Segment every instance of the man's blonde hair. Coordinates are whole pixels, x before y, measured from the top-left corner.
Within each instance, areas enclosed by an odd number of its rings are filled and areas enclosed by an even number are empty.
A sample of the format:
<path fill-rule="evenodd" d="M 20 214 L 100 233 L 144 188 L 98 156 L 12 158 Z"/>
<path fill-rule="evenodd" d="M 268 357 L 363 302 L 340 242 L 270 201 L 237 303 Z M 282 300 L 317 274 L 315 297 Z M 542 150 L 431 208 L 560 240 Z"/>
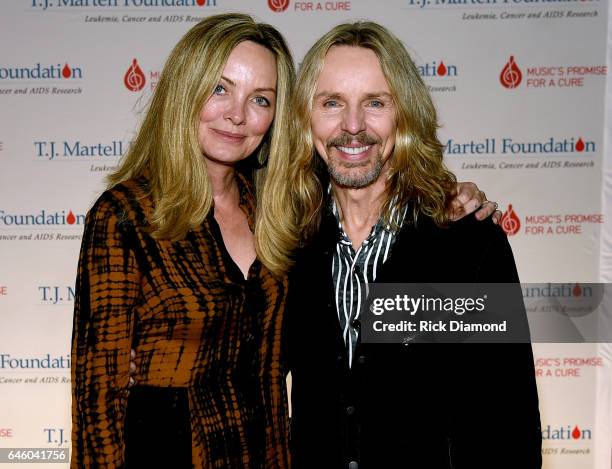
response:
<path fill-rule="evenodd" d="M 291 232 L 295 236 L 289 242 L 290 234 L 288 229 L 284 240 L 286 249 L 292 249 L 305 239 L 316 233 L 319 227 L 326 199 L 328 176 L 324 163 L 316 153 L 311 130 L 311 116 L 314 95 L 327 52 L 334 46 L 362 47 L 371 50 L 378 56 L 382 71 L 388 83 L 397 110 L 397 125 L 395 147 L 389 162 L 386 197 L 382 210 L 383 219 L 393 225 L 391 217 L 393 206 L 403 206 L 411 202 L 414 217 L 421 213 L 431 216 L 436 223 L 443 225 L 449 221 L 446 212 L 449 196 L 455 190 L 456 178 L 443 164 L 443 146 L 437 138 L 437 115 L 429 93 L 406 49 L 400 40 L 383 27 L 373 22 L 357 22 L 338 25 L 318 40 L 305 56 L 298 74 L 292 109 L 294 118 L 295 148 L 291 156 L 292 163 L 287 174 L 282 176 L 287 191 L 291 194 L 292 212 L 285 215 L 291 217 L 295 226 Z M 279 226 L 284 225 L 279 212 Z"/>

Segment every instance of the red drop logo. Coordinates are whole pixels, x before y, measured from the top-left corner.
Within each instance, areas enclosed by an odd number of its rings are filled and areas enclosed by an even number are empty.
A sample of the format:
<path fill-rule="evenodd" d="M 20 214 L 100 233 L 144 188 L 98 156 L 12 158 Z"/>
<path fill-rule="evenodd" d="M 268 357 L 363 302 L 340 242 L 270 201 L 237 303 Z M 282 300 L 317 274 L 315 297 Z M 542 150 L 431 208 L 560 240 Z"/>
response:
<path fill-rule="evenodd" d="M 576 143 L 575 148 L 577 152 L 581 152 L 585 150 L 585 144 L 581 137 L 580 137 Z"/>
<path fill-rule="evenodd" d="M 501 218 L 500 225 L 507 235 L 515 235 L 520 229 L 520 220 L 518 216 L 514 210 L 511 204 L 508 207 L 508 208 Z"/>
<path fill-rule="evenodd" d="M 437 68 L 437 75 L 440 76 L 445 76 L 447 72 L 447 68 L 444 64 L 442 60 Z"/>
<path fill-rule="evenodd" d="M 124 76 L 124 83 L 127 89 L 131 91 L 136 92 L 141 90 L 145 87 L 146 80 L 145 76 L 136 59 L 133 59 L 132 63 L 128 69 Z"/>
<path fill-rule="evenodd" d="M 572 432 L 572 437 L 575 439 L 579 439 L 581 436 L 581 432 L 578 426 L 576 425 Z"/>
<path fill-rule="evenodd" d="M 61 72 L 63 77 L 66 79 L 71 78 L 72 74 L 72 71 L 68 64 L 66 63 Z"/>
<path fill-rule="evenodd" d="M 578 297 L 582 295 L 582 289 L 578 283 L 575 283 L 577 284 L 573 287 L 572 292 L 573 296 Z"/>
<path fill-rule="evenodd" d="M 513 89 L 519 86 L 522 80 L 522 74 L 515 61 L 514 60 L 514 56 L 510 56 L 509 60 L 504 67 L 500 75 L 500 81 L 503 86 L 509 89 Z"/>
<path fill-rule="evenodd" d="M 204 6 L 206 2 L 206 0 L 197 0 L 196 3 L 200 6 Z"/>
<path fill-rule="evenodd" d="M 71 225 L 75 223 L 76 222 L 76 218 L 72 211 L 73 210 L 70 210 L 66 218 L 66 222 Z"/>
<path fill-rule="evenodd" d="M 289 0 L 268 0 L 268 2 L 269 8 L 275 12 L 281 12 L 286 11 L 289 5 Z"/>

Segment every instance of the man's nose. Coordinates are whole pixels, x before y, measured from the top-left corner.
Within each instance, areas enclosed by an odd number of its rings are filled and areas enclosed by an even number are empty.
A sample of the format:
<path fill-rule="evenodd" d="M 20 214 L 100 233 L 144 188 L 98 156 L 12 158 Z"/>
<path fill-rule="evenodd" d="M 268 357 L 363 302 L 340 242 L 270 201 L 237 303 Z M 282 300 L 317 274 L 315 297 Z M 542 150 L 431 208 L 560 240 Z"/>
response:
<path fill-rule="evenodd" d="M 359 106 L 347 106 L 343 114 L 342 124 L 343 130 L 349 133 L 354 135 L 359 133 L 365 130 L 365 124 L 364 113 L 363 109 Z"/>

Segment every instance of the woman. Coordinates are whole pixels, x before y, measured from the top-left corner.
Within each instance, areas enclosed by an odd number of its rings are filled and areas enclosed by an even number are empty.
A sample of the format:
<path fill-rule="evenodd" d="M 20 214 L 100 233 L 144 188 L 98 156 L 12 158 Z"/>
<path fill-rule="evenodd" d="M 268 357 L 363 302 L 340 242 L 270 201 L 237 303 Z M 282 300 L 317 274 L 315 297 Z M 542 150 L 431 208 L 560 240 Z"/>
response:
<path fill-rule="evenodd" d="M 208 17 L 189 31 L 171 52 L 140 131 L 119 169 L 109 177 L 109 188 L 88 213 L 79 265 L 73 336 L 73 467 L 169 467 L 277 468 L 288 467 L 286 395 L 281 366 L 281 319 L 286 297 L 288 258 L 267 240 L 276 220 L 264 215 L 289 204 L 283 181 L 265 175 L 283 173 L 290 162 L 289 133 L 289 102 L 294 76 L 290 54 L 280 34 L 268 25 L 256 23 L 246 15 L 230 14 Z M 136 372 L 138 383 L 127 395 L 130 348 L 137 349 Z M 260 210 L 255 223 L 255 193 Z"/>
<path fill-rule="evenodd" d="M 274 276 L 256 257 L 254 230 L 255 188 L 259 189 L 259 180 L 252 184 L 252 169 L 279 160 L 275 155 L 288 152 L 286 133 L 279 131 L 288 127 L 288 102 L 294 77 L 292 59 L 282 36 L 273 28 L 240 14 L 211 16 L 192 28 L 171 52 L 140 131 L 118 170 L 109 177 L 110 189 L 100 197 L 88 214 L 79 264 L 73 335 L 73 467 L 249 467 L 287 467 L 286 401 L 284 379 L 279 370 L 281 312 L 285 301 L 286 278 Z M 139 384 L 127 397 L 129 356 L 131 347 L 136 347 Z"/>

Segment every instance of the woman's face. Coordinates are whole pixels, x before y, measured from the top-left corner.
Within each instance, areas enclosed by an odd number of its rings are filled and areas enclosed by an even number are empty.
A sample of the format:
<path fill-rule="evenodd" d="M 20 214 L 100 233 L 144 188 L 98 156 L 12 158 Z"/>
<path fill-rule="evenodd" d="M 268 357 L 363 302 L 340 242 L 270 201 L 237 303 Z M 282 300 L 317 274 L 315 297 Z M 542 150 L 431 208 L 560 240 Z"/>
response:
<path fill-rule="evenodd" d="M 236 46 L 231 53 L 225 65 L 219 82 L 201 110 L 198 134 L 200 147 L 204 155 L 209 161 L 224 164 L 233 164 L 250 156 L 261 142 L 273 121 L 275 110 L 277 75 L 276 70 L 276 60 L 273 53 L 265 47 L 250 41 L 244 41 Z"/>

